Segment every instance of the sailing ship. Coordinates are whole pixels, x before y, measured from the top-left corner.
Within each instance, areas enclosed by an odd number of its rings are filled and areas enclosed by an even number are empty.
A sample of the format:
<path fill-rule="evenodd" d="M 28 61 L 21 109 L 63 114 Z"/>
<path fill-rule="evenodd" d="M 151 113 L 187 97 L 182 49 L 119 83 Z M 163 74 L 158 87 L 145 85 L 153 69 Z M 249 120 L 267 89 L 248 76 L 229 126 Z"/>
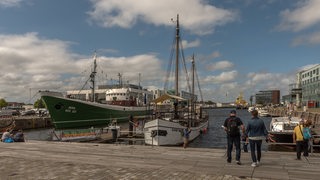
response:
<path fill-rule="evenodd" d="M 137 119 L 148 117 L 152 110 L 149 105 L 150 97 L 151 92 L 139 86 L 118 84 L 120 85 L 112 87 L 104 93 L 105 95 L 105 99 L 99 99 L 99 102 L 96 101 L 97 95 L 95 92 L 95 80 L 97 64 L 96 61 L 96 55 L 94 55 L 93 67 L 89 79 L 91 83 L 91 101 L 81 99 L 77 99 L 70 95 L 65 97 L 62 93 L 49 91 L 39 91 L 40 95 L 48 110 L 54 126 L 56 130 L 63 129 L 88 128 L 104 127 L 108 126 L 112 122 L 116 121 L 119 123 L 129 121 L 129 116 L 132 116 Z"/>
<path fill-rule="evenodd" d="M 179 23 L 179 15 L 177 15 L 176 26 L 175 49 L 176 56 L 175 65 L 175 87 L 174 94 L 170 94 L 167 92 L 163 95 L 153 101 L 155 106 L 154 110 L 153 119 L 150 121 L 145 123 L 144 130 L 144 134 L 145 144 L 154 145 L 178 145 L 183 144 L 183 130 L 187 127 L 189 127 L 191 131 L 189 135 L 189 141 L 192 141 L 202 133 L 206 131 L 208 126 L 208 116 L 206 112 L 202 108 L 200 105 L 196 105 L 196 97 L 194 93 L 194 86 L 195 68 L 194 55 L 192 62 L 192 88 L 191 93 L 185 93 L 190 97 L 186 98 L 179 96 L 179 88 L 178 84 L 179 74 L 179 59 L 180 55 L 179 46 L 180 42 Z"/>

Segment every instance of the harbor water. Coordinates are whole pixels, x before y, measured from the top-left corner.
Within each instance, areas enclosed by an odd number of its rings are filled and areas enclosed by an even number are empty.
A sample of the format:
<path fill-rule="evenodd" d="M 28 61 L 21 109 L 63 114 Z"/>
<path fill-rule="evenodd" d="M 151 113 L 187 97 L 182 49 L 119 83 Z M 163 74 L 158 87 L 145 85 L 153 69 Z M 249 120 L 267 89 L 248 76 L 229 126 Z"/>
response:
<path fill-rule="evenodd" d="M 222 126 L 225 120 L 229 115 L 231 108 L 220 108 L 216 109 L 208 109 L 209 119 L 209 124 L 208 131 L 204 134 L 201 135 L 188 145 L 190 147 L 207 148 L 226 148 L 227 141 L 225 132 L 221 126 Z M 25 131 L 26 138 L 32 140 L 50 140 L 51 134 L 54 129 L 39 129 L 35 130 Z M 251 118 L 251 114 L 246 110 L 237 110 L 237 115 L 243 122 L 246 125 Z M 267 128 L 269 130 L 269 125 L 271 121 L 271 117 L 261 117 L 264 121 Z M 263 151 L 268 149 L 268 145 L 264 142 L 262 147 Z"/>

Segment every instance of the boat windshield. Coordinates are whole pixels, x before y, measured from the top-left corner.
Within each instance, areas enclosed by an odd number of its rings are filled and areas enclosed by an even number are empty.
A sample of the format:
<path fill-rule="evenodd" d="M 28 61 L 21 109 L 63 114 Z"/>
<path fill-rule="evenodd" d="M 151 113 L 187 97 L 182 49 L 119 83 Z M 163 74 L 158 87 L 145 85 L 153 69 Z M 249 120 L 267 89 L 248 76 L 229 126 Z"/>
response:
<path fill-rule="evenodd" d="M 283 125 L 284 130 L 293 130 L 295 128 L 296 124 L 284 124 L 284 127 Z"/>

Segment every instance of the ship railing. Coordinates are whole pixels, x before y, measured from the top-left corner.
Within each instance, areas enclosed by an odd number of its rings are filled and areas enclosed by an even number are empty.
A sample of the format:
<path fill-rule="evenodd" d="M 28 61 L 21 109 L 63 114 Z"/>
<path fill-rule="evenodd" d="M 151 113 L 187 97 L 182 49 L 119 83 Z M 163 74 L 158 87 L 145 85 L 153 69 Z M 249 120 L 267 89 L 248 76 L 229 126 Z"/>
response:
<path fill-rule="evenodd" d="M 312 140 L 310 142 L 311 155 L 313 155 L 314 149 L 314 147 L 320 147 L 320 144 L 314 144 L 314 139 L 316 138 L 320 138 L 320 135 L 312 135 Z"/>

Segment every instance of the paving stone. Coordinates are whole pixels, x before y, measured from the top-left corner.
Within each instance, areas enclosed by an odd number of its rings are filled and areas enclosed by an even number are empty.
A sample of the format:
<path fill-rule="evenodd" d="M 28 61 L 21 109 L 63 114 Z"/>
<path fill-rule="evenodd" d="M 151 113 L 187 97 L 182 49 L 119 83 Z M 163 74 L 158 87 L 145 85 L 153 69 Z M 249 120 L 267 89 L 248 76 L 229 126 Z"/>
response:
<path fill-rule="evenodd" d="M 261 166 L 255 168 L 251 167 L 251 158 L 250 153 L 242 153 L 241 158 L 242 165 L 238 165 L 233 162 L 229 164 L 226 160 L 224 149 L 204 148 L 191 148 L 183 149 L 180 147 L 163 147 L 136 145 L 120 145 L 87 143 L 51 142 L 43 141 L 30 141 L 23 143 L 0 143 L 0 162 L 3 166 L 0 166 L 0 179 L 90 179 L 126 179 L 130 180 L 141 179 L 199 179 L 204 180 L 219 179 L 223 180 L 240 179 L 318 179 L 319 175 L 319 160 L 320 155 L 315 153 L 311 156 L 300 161 L 295 160 L 295 152 L 278 152 L 270 151 L 262 153 L 262 159 Z"/>

